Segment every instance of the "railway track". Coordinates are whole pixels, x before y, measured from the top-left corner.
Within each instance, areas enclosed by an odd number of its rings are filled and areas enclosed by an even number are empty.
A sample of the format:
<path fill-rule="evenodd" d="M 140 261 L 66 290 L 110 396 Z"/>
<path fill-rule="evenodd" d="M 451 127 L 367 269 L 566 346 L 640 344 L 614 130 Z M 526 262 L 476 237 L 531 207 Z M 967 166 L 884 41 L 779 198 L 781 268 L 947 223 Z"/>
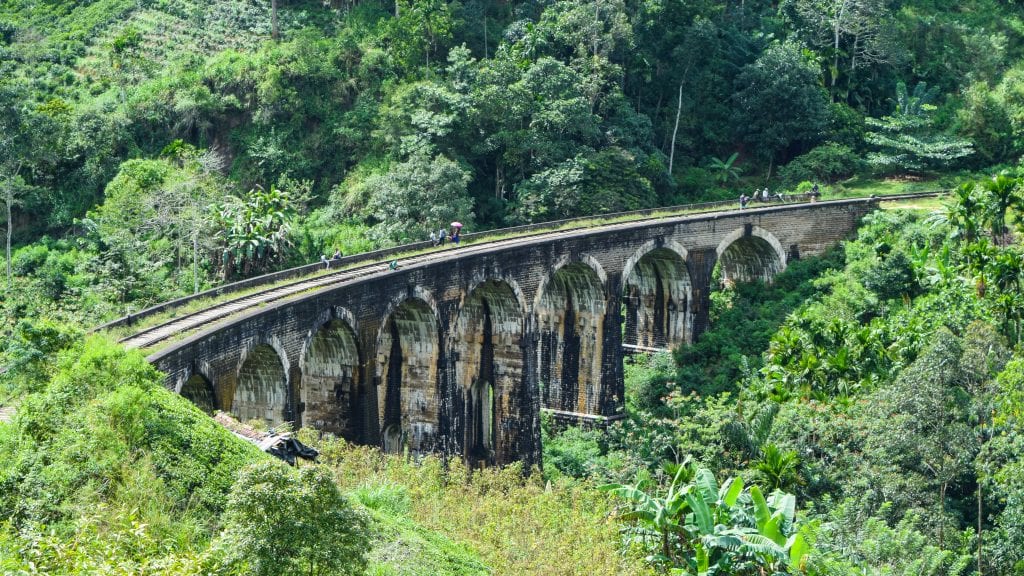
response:
<path fill-rule="evenodd" d="M 277 301 L 312 290 L 342 285 L 364 277 L 389 271 L 389 263 L 377 262 L 346 269 L 309 279 L 292 282 L 266 290 L 222 302 L 205 309 L 178 317 L 145 329 L 118 341 L 130 348 L 148 348 L 161 343 L 181 333 L 192 331 L 209 323 L 219 321 L 250 310 L 266 303 Z M 541 240 L 553 239 L 583 232 L 609 231 L 635 226 L 639 224 L 667 219 L 660 216 L 595 227 L 577 227 L 555 231 L 538 232 L 507 239 L 485 242 L 454 248 L 439 248 L 435 251 L 401 259 L 401 267 L 407 267 L 432 261 L 441 257 L 457 255 L 461 256 L 516 246 Z M 697 212 L 671 218 L 679 218 L 701 214 Z"/>
<path fill-rule="evenodd" d="M 388 262 L 375 262 L 304 280 L 300 280 L 245 296 L 218 303 L 208 308 L 181 316 L 145 329 L 118 340 L 128 348 L 149 348 L 182 333 L 191 331 L 210 323 L 243 313 L 263 304 L 282 300 L 312 290 L 342 285 L 365 277 L 390 271 Z M 468 255 L 535 242 L 539 240 L 555 239 L 584 231 L 607 231 L 634 226 L 645 221 L 663 220 L 665 218 L 650 218 L 596 227 L 584 227 L 538 233 L 507 239 L 468 245 L 456 248 L 439 248 L 435 251 L 400 259 L 400 267 L 405 268 L 433 261 L 442 257 Z"/>
<path fill-rule="evenodd" d="M 251 294 L 216 303 L 208 308 L 180 316 L 144 329 L 118 341 L 130 348 L 150 348 L 183 333 L 194 331 L 210 323 L 224 320 L 268 303 L 283 300 L 312 290 L 338 286 L 369 276 L 389 272 L 389 263 L 377 261 L 306 279 L 293 281 Z M 439 248 L 434 251 L 402 258 L 400 264 L 404 268 L 433 261 L 445 257 L 468 255 L 535 242 L 539 240 L 554 239 L 584 232 L 612 231 L 636 226 L 648 222 L 678 219 L 714 212 L 727 212 L 719 208 L 667 217 L 661 216 L 633 220 L 600 226 L 582 226 L 554 231 L 540 231 L 511 238 L 472 244 L 456 248 Z M 884 199 L 893 200 L 931 196 L 937 193 L 899 195 Z M 804 201 L 788 205 L 804 205 Z"/>

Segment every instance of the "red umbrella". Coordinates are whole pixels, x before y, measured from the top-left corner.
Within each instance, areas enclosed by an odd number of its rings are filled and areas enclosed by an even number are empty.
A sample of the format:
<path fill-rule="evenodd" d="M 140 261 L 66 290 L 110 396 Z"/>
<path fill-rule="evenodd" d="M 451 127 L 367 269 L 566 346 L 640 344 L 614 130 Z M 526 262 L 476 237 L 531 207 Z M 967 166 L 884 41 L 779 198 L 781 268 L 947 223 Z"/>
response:
<path fill-rule="evenodd" d="M 463 224 L 461 222 L 455 221 L 450 224 L 451 227 L 455 228 L 459 228 L 463 227 Z"/>

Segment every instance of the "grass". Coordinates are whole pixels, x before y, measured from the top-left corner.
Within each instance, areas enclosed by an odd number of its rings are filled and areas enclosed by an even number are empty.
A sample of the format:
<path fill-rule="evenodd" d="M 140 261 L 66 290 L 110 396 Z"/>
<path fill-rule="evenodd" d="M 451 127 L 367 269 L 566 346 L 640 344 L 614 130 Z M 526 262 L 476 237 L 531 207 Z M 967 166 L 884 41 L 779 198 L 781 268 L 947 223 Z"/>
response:
<path fill-rule="evenodd" d="M 891 201 L 884 201 L 880 203 L 880 207 L 884 210 L 893 210 L 898 209 L 931 212 L 940 209 L 947 200 L 943 196 L 931 198 L 908 199 Z"/>
<path fill-rule="evenodd" d="M 367 572 L 367 576 L 453 576 L 491 574 L 490 568 L 483 563 L 475 552 L 454 542 L 440 533 L 427 529 L 405 515 L 387 510 L 378 510 L 367 507 L 368 513 L 373 520 L 375 535 L 369 556 L 370 562 Z"/>
<path fill-rule="evenodd" d="M 519 466 L 469 471 L 458 458 L 449 460 L 446 465 L 432 455 L 416 462 L 369 447 L 354 446 L 333 438 L 319 438 L 314 430 L 302 430 L 299 438 L 321 450 L 321 461 L 333 468 L 340 487 L 373 511 L 387 537 L 370 554 L 376 567 L 369 574 L 474 574 L 554 576 L 651 575 L 640 559 L 620 553 L 621 540 L 612 497 L 588 484 L 543 483 L 539 472 L 525 478 Z M 410 543 L 410 551 L 396 544 Z"/>
<path fill-rule="evenodd" d="M 833 186 L 826 188 L 825 198 L 837 198 L 864 197 L 874 195 L 880 196 L 927 192 L 950 189 L 966 179 L 973 179 L 976 175 L 964 173 L 957 173 L 950 175 L 945 175 L 938 178 L 896 178 L 872 179 L 856 177 Z"/>

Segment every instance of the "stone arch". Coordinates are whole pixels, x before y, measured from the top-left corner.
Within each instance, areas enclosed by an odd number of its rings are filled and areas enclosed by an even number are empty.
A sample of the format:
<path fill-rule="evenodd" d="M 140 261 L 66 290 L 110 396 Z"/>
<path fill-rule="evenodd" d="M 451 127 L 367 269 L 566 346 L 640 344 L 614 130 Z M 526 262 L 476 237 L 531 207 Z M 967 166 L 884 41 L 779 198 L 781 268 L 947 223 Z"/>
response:
<path fill-rule="evenodd" d="M 216 392 L 212 380 L 199 370 L 192 370 L 187 379 L 181 385 L 177 391 L 180 395 L 191 401 L 195 405 L 206 413 L 211 415 L 219 408 L 217 404 Z"/>
<path fill-rule="evenodd" d="M 687 250 L 674 241 L 649 241 L 639 248 L 625 265 L 623 275 L 623 307 L 625 311 L 625 327 L 624 344 L 655 348 L 669 348 L 691 342 L 693 318 L 692 305 L 692 284 L 687 265 Z"/>
<path fill-rule="evenodd" d="M 438 386 L 439 380 L 440 325 L 435 307 L 421 297 L 413 296 L 391 305 L 379 332 L 376 371 L 379 386 L 377 395 L 382 437 L 386 448 L 392 450 L 404 445 L 414 453 L 429 452 L 439 445 L 439 420 L 440 402 Z M 398 437 L 400 443 L 386 441 Z"/>
<path fill-rule="evenodd" d="M 361 359 L 356 330 L 351 313 L 341 307 L 324 312 L 318 320 L 316 328 L 309 333 L 300 355 L 302 382 L 299 392 L 304 424 L 351 440 L 356 437 L 352 419 L 356 413 L 360 386 L 360 371 Z"/>
<path fill-rule="evenodd" d="M 543 280 L 534 303 L 534 317 L 540 341 L 537 350 L 537 368 L 543 406 L 550 409 L 579 413 L 599 413 L 603 336 L 607 304 L 606 293 L 607 277 L 593 259 L 584 258 L 573 262 L 565 261 L 549 276 Z"/>
<path fill-rule="evenodd" d="M 463 299 L 453 333 L 452 349 L 454 353 L 456 382 L 463 400 L 464 453 L 470 461 L 502 464 L 517 460 L 522 433 L 529 428 L 529 405 L 525 388 L 524 335 L 526 313 L 522 294 L 513 281 L 491 279 L 479 282 L 471 288 Z"/>
<path fill-rule="evenodd" d="M 717 260 L 721 270 L 722 282 L 744 282 L 761 281 L 770 283 L 776 274 L 785 269 L 787 261 L 786 253 L 782 245 L 773 234 L 757 226 L 748 224 L 725 236 L 716 249 Z"/>
<path fill-rule="evenodd" d="M 253 419 L 261 419 L 273 425 L 294 421 L 294 409 L 289 388 L 289 364 L 281 346 L 275 339 L 259 343 L 246 351 L 241 358 L 237 372 L 237 384 L 232 397 L 231 413 L 242 422 Z"/>

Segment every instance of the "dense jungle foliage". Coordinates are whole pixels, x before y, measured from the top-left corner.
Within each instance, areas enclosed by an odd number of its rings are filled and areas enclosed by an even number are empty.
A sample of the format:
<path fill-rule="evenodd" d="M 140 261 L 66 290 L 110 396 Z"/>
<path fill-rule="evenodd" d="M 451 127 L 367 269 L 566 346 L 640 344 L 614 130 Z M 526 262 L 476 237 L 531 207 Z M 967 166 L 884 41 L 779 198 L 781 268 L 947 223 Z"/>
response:
<path fill-rule="evenodd" d="M 1021 574 L 1024 568 L 1020 536 L 1024 525 L 1020 407 L 1023 362 L 1021 358 L 1022 248 L 1007 215 L 1024 210 L 1024 194 L 1015 179 L 1002 174 L 990 180 L 965 183 L 939 209 L 880 211 L 869 216 L 854 241 L 819 259 L 788 267 L 772 286 L 752 285 L 724 288 L 715 298 L 717 323 L 694 345 L 651 357 L 638 357 L 627 369 L 627 420 L 606 436 L 569 431 L 548 439 L 544 460 L 561 474 L 603 482 L 622 496 L 632 539 L 654 565 L 690 573 L 755 574 L 772 566 L 797 574 Z M 729 489 L 735 477 L 777 494 L 753 509 L 765 497 Z M 768 535 L 762 520 L 780 513 L 779 531 Z M 695 523 L 705 507 L 715 520 L 710 524 Z M 688 500 L 696 490 L 707 503 Z M 747 541 L 760 533 L 772 541 Z"/>
<path fill-rule="evenodd" d="M 1015 2 L 903 0 L 705 0 L 411 1 L 98 0 L 42 3 L 4 0 L 0 5 L 0 195 L 15 249 L 2 305 L 5 334 L 16 318 L 55 313 L 87 325 L 216 283 L 342 252 L 418 239 L 457 218 L 472 230 L 565 217 L 726 197 L 759 188 L 804 190 L 813 182 L 849 186 L 851 177 L 925 179 L 949 171 L 1014 165 L 1023 147 L 1020 57 L 1024 51 L 1024 9 Z"/>
<path fill-rule="evenodd" d="M 704 574 L 925 575 L 1024 574 L 1024 386 L 1021 222 L 1024 192 L 1024 5 L 993 0 L 548 0 L 526 1 L 92 0 L 57 2 L 0 0 L 0 188 L 7 259 L 0 307 L 0 512 L 0 572 L 18 574 Z M 471 230 L 741 195 L 755 189 L 803 191 L 820 182 L 828 194 L 870 193 L 909 185 L 944 188 L 974 174 L 940 203 L 869 215 L 856 239 L 819 258 L 792 263 L 771 285 L 728 286 L 714 294 L 713 327 L 694 345 L 660 355 L 635 357 L 627 367 L 626 418 L 608 431 L 544 429 L 544 470 L 466 470 L 459 461 L 410 461 L 303 432 L 323 455 L 321 465 L 292 470 L 275 464 L 166 389 L 142 356 L 74 330 L 176 296 L 281 267 L 418 239 L 457 218 Z"/>

